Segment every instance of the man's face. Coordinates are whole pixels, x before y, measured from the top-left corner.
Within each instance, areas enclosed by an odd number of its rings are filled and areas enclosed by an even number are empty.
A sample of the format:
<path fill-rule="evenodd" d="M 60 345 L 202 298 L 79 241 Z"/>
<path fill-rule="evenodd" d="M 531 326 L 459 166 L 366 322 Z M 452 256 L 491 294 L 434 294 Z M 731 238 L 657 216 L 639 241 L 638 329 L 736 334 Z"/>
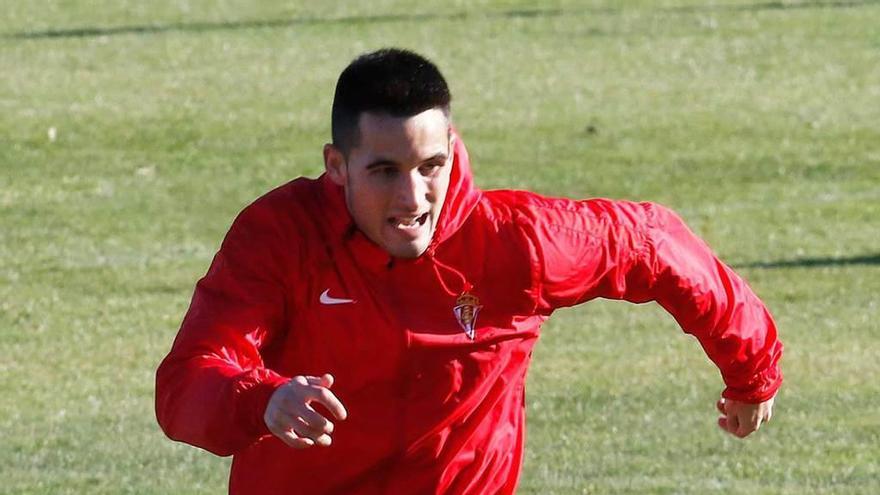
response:
<path fill-rule="evenodd" d="M 393 117 L 386 114 L 364 113 L 360 116 L 358 145 L 349 151 L 347 158 L 334 146 L 326 145 L 324 151 L 325 164 L 329 177 L 344 188 L 347 206 L 358 228 L 369 238 L 394 257 L 415 258 L 424 253 L 432 239 L 448 189 L 452 162 L 452 146 L 448 120 L 440 109 L 431 109 L 410 117 Z"/>

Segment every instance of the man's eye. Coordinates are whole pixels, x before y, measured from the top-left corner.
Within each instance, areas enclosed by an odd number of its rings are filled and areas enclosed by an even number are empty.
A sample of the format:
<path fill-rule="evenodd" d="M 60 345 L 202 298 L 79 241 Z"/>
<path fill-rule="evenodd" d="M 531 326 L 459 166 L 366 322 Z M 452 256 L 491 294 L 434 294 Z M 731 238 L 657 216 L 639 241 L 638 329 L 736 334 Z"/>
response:
<path fill-rule="evenodd" d="M 421 173 L 424 175 L 431 175 L 438 171 L 440 167 L 444 164 L 440 162 L 432 162 L 422 165 L 420 168 Z"/>
<path fill-rule="evenodd" d="M 374 174 L 382 178 L 393 178 L 397 173 L 397 169 L 393 167 L 382 167 L 374 170 Z"/>

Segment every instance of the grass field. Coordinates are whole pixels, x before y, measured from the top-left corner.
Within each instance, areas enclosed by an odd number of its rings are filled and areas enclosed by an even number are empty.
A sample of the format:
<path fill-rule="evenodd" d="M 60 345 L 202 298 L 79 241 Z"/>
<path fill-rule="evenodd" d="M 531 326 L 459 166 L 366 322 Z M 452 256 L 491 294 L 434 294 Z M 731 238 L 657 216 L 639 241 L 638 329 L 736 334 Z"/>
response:
<path fill-rule="evenodd" d="M 880 489 L 880 118 L 880 2 L 822 2 L 554 1 L 536 7 L 517 1 L 274 2 L 254 0 L 59 1 L 3 2 L 0 34 L 0 494 L 225 493 L 229 461 L 165 439 L 153 419 L 153 370 L 168 350 L 191 294 L 235 214 L 257 195 L 296 176 L 321 172 L 321 145 L 329 139 L 329 110 L 336 76 L 351 58 L 366 50 L 392 45 L 412 48 L 433 58 L 444 71 L 454 93 L 453 111 L 483 188 L 523 188 L 572 197 L 602 196 L 658 201 L 676 209 L 719 254 L 743 274 L 775 314 L 785 346 L 785 379 L 773 422 L 745 442 L 726 436 L 713 423 L 721 379 L 696 344 L 660 308 L 599 301 L 559 313 L 546 325 L 529 377 L 529 430 L 521 493 L 636 493 L 877 494 Z"/>

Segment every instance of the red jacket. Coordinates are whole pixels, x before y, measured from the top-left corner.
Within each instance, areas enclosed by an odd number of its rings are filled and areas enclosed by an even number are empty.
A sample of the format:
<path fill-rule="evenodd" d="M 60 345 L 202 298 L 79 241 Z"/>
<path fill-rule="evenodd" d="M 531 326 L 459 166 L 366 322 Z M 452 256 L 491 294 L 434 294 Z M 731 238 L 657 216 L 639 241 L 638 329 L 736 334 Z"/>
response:
<path fill-rule="evenodd" d="M 159 423 L 169 437 L 224 455 L 234 454 L 230 484 L 230 494 L 514 493 L 521 464 L 525 425 L 524 380 L 541 325 L 554 310 L 600 297 L 640 302 L 656 300 L 699 342 L 720 370 L 726 385 L 724 397 L 757 403 L 772 397 L 783 380 L 777 364 L 782 350 L 771 315 L 743 280 L 717 259 L 674 213 L 656 204 L 615 201 L 554 199 L 523 191 L 480 191 L 473 186 L 467 154 L 458 138 L 450 186 L 435 236 L 427 252 L 415 260 L 393 259 L 354 228 L 339 187 L 324 176 L 316 180 L 297 179 L 261 197 L 238 215 L 205 277 L 198 282 L 191 305 L 171 350 L 157 371 L 156 409 Z M 262 419 L 270 394 L 291 376 L 328 373 L 337 378 L 333 390 L 348 410 L 348 420 L 336 422 L 332 447 L 292 450 L 270 434 Z M 459 295 L 466 290 L 477 298 L 466 308 L 476 312 L 474 339 L 466 334 L 454 308 Z M 320 296 L 327 291 L 329 297 L 355 300 L 348 304 L 323 305 Z"/>

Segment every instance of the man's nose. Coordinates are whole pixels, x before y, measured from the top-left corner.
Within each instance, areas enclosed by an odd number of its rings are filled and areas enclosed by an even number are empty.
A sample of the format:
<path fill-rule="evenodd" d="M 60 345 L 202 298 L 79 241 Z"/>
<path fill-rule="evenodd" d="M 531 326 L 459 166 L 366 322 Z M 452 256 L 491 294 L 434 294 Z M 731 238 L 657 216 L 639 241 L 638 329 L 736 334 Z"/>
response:
<path fill-rule="evenodd" d="M 420 206 L 426 195 L 427 186 L 423 178 L 417 173 L 402 174 L 398 183 L 396 193 L 396 200 L 398 208 L 411 212 L 415 212 L 419 210 Z"/>

